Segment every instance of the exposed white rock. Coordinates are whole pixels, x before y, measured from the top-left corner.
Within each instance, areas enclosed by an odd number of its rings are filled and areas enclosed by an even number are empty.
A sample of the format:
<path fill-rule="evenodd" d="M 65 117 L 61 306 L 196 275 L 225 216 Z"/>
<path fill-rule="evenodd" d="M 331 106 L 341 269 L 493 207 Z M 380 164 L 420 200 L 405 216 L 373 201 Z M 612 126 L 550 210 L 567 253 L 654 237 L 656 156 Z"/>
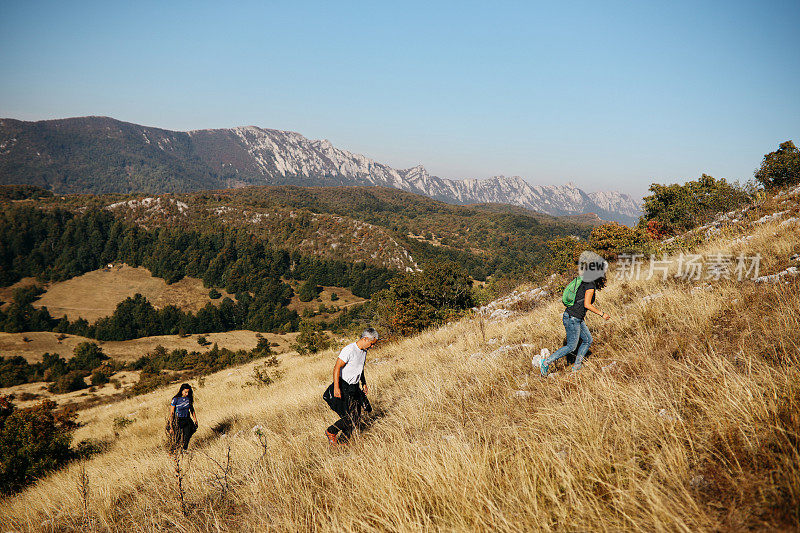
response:
<path fill-rule="evenodd" d="M 765 215 L 753 223 L 757 224 L 761 224 L 782 218 L 785 214 L 789 212 L 789 210 L 784 210 L 786 211 L 782 211 L 766 215 Z"/>
<path fill-rule="evenodd" d="M 761 283 L 770 282 L 772 283 L 780 281 L 784 278 L 788 276 L 796 276 L 800 271 L 797 266 L 791 266 L 784 270 L 775 274 L 762 276 L 755 278 L 753 281 L 757 283 Z"/>
<path fill-rule="evenodd" d="M 734 239 L 729 243 L 732 245 L 742 244 L 752 239 L 754 235 L 746 235 Z"/>
<path fill-rule="evenodd" d="M 658 299 L 664 296 L 662 292 L 657 292 L 659 293 L 650 294 L 645 296 L 641 298 L 641 303 L 646 303 L 652 300 Z"/>

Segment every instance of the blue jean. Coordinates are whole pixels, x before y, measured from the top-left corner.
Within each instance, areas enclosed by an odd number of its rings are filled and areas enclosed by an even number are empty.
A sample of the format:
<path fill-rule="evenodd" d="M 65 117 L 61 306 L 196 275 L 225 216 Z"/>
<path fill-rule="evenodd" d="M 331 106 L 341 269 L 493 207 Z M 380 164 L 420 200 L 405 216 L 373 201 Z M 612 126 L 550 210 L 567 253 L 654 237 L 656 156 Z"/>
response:
<path fill-rule="evenodd" d="M 567 338 L 567 344 L 556 351 L 544 361 L 547 365 L 551 364 L 561 358 L 574 351 L 578 346 L 579 340 L 582 341 L 579 349 L 576 354 L 576 359 L 573 368 L 573 372 L 581 368 L 583 359 L 589 349 L 592 339 L 591 335 L 585 321 L 571 316 L 565 311 L 563 312 L 562 319 Z"/>

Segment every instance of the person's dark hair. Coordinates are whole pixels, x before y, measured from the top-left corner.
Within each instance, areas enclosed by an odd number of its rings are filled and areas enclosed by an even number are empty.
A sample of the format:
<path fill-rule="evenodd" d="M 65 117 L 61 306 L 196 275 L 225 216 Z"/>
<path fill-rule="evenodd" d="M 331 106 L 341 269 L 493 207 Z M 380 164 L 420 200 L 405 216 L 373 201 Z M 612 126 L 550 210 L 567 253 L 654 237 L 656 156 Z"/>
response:
<path fill-rule="evenodd" d="M 596 291 L 600 291 L 601 290 L 605 287 L 607 279 L 605 275 L 594 281 Z"/>
<path fill-rule="evenodd" d="M 177 398 L 181 398 L 184 390 L 188 389 L 189 393 L 187 398 L 189 399 L 190 405 L 193 405 L 193 390 L 191 386 L 187 383 L 182 383 L 184 384 L 181 384 L 178 392 L 173 398 L 173 399 Z"/>

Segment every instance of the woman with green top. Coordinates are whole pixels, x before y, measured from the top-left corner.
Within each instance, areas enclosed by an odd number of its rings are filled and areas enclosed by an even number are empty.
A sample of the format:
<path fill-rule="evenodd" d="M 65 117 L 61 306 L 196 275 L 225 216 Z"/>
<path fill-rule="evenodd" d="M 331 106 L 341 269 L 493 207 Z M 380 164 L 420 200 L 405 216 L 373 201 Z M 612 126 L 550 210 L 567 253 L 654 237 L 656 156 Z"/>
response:
<path fill-rule="evenodd" d="M 591 311 L 606 320 L 610 319 L 610 315 L 599 310 L 594 304 L 596 293 L 605 287 L 607 263 L 600 256 L 591 252 L 584 252 L 581 256 L 580 281 L 572 305 L 567 306 L 562 315 L 562 320 L 566 333 L 567 340 L 566 345 L 557 350 L 551 355 L 542 359 L 540 363 L 540 373 L 545 378 L 549 372 L 549 366 L 559 359 L 578 349 L 572 371 L 578 371 L 582 366 L 583 359 L 588 351 L 592 341 L 592 336 L 584 320 L 587 311 Z"/>

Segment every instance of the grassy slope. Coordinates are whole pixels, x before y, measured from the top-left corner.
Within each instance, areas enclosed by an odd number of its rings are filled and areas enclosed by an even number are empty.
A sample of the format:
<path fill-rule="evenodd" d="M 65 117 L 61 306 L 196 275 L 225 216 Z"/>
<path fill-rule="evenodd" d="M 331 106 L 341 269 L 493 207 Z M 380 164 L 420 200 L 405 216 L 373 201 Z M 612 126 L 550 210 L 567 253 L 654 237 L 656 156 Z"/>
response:
<path fill-rule="evenodd" d="M 329 449 L 322 431 L 335 417 L 319 398 L 329 379 L 334 351 L 312 357 L 282 356 L 284 378 L 267 389 L 241 388 L 252 365 L 211 376 L 197 394 L 197 408 L 202 426 L 192 445 L 194 452 L 183 464 L 189 519 L 180 514 L 173 464 L 159 446 L 170 389 L 84 412 L 77 438 L 111 439 L 109 450 L 86 463 L 90 483 L 89 512 L 86 516 L 76 489 L 77 464 L 53 475 L 0 506 L 3 527 L 26 530 L 196 531 L 423 530 L 668 530 L 795 529 L 800 524 L 800 415 L 800 303 L 797 277 L 788 285 L 720 282 L 703 291 L 704 284 L 612 280 L 597 300 L 615 319 L 606 323 L 588 318 L 595 338 L 592 358 L 580 374 L 559 373 L 546 381 L 530 370 L 530 357 L 542 346 L 554 348 L 563 337 L 558 300 L 506 322 L 485 323 L 473 317 L 372 352 L 368 368 L 374 404 L 381 410 L 372 427 L 347 448 Z M 697 251 L 760 252 L 763 274 L 777 271 L 800 246 L 798 227 L 769 222 L 759 226 L 729 228 Z M 116 439 L 111 438 L 113 417 L 128 414 L 137 420 Z M 229 445 L 232 458 L 225 498 L 219 481 Z M 265 447 L 252 435 L 255 424 L 264 427 Z M 499 346 L 528 343 L 495 356 L 488 355 Z M 754 238 L 732 246 L 731 239 L 747 232 Z M 659 292 L 663 296 L 642 304 L 642 296 Z"/>

